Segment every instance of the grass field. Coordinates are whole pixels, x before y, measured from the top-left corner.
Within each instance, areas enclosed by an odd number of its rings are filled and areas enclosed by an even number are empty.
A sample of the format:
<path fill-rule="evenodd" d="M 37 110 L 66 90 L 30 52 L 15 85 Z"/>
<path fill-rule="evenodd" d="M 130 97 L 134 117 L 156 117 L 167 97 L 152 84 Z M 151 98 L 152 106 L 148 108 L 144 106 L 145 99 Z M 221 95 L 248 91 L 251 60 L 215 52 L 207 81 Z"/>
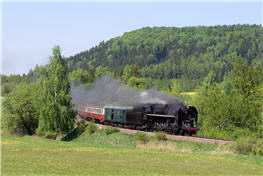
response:
<path fill-rule="evenodd" d="M 33 136 L 27 136 L 21 137 L 2 135 L 2 175 L 177 175 L 263 175 L 263 158 L 249 156 L 235 155 L 228 151 L 227 147 L 219 147 L 214 145 L 193 143 L 189 142 L 169 141 L 159 143 L 152 139 L 149 143 L 145 145 L 136 143 L 134 136 L 120 133 L 115 133 L 107 136 L 102 130 L 89 137 L 82 135 L 74 140 L 69 142 L 49 140 Z"/>

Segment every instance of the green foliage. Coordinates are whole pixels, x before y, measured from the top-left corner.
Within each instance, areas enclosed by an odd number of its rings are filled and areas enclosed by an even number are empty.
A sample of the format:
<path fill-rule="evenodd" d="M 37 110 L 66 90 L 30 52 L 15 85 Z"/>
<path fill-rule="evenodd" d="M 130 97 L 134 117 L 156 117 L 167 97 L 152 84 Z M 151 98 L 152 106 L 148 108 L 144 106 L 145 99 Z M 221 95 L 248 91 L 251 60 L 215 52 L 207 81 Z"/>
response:
<path fill-rule="evenodd" d="M 22 84 L 30 84 L 36 82 L 41 79 L 46 72 L 46 67 L 41 65 L 40 66 L 36 65 L 36 66 L 34 69 L 34 71 L 32 70 L 29 71 L 27 75 L 26 74 L 20 75 L 12 75 L 12 74 L 8 76 L 6 75 L 2 75 L 1 73 L 1 96 L 4 96 L 9 93 L 15 88 L 19 87 Z"/>
<path fill-rule="evenodd" d="M 146 134 L 147 133 L 137 132 L 135 135 L 137 141 L 138 141 L 145 144 L 147 142 L 148 138 Z"/>
<path fill-rule="evenodd" d="M 69 80 L 72 81 L 76 81 L 80 83 L 84 84 L 89 82 L 89 76 L 88 71 L 81 69 L 76 69 L 78 70 L 73 70 L 73 71 L 69 73 Z"/>
<path fill-rule="evenodd" d="M 96 79 L 101 78 L 99 77 L 107 75 L 112 76 L 112 74 L 109 67 L 108 66 L 104 67 L 100 66 L 96 68 L 95 75 Z"/>
<path fill-rule="evenodd" d="M 159 141 L 165 141 L 166 139 L 166 133 L 164 132 L 158 132 L 155 134 L 155 138 Z"/>
<path fill-rule="evenodd" d="M 39 81 L 40 80 L 44 78 L 42 77 L 45 77 L 47 73 L 47 65 L 36 65 L 33 71 L 32 69 L 28 72 L 27 76 L 35 81 Z"/>
<path fill-rule="evenodd" d="M 263 95 L 260 89 L 261 80 L 257 77 L 263 73 L 256 68 L 244 64 L 244 62 L 238 61 L 235 64 L 234 72 L 227 77 L 225 79 L 222 83 L 216 83 L 216 74 L 212 71 L 205 79 L 202 86 L 199 90 L 199 94 L 195 98 L 195 105 L 197 106 L 199 114 L 199 124 L 200 128 L 199 135 L 210 137 L 233 139 L 240 137 L 244 137 L 255 134 L 259 137 L 262 136 L 262 128 L 263 120 L 261 115 L 263 111 L 262 106 Z M 250 80 L 257 80 L 251 85 L 246 83 L 247 77 L 244 75 L 249 75 Z"/>
<path fill-rule="evenodd" d="M 96 132 L 98 128 L 97 127 L 94 121 L 90 121 L 88 125 L 88 127 L 87 125 L 85 132 L 86 130 L 87 135 L 90 135 Z"/>
<path fill-rule="evenodd" d="M 48 139 L 52 139 L 55 140 L 57 138 L 58 134 L 56 132 L 52 131 L 45 131 L 47 132 L 43 133 L 43 137 Z"/>
<path fill-rule="evenodd" d="M 257 145 L 252 148 L 252 153 L 255 155 L 259 156 L 263 156 L 263 140 L 261 139 L 262 140 L 259 139 L 256 144 Z"/>
<path fill-rule="evenodd" d="M 5 75 L 1 75 L 1 96 L 4 96 L 9 93 L 15 88 L 20 87 L 18 86 L 22 84 L 26 84 L 33 83 L 34 81 L 34 79 L 32 77 L 28 76 L 27 77 L 24 73 L 24 75 L 20 76 L 22 75 L 13 75 L 7 76 Z"/>
<path fill-rule="evenodd" d="M 261 70 L 257 67 L 256 68 L 250 67 L 246 64 L 244 59 L 239 58 L 235 64 L 234 65 L 233 84 L 238 92 L 243 95 L 247 97 L 254 93 L 262 81 L 263 77 L 263 74 Z"/>
<path fill-rule="evenodd" d="M 40 102 L 38 107 L 40 112 L 39 123 L 37 130 L 37 134 L 45 137 L 50 135 L 52 136 L 60 134 L 66 134 L 70 132 L 73 128 L 74 120 L 74 114 L 70 89 L 70 86 L 67 75 L 67 70 L 65 62 L 62 58 L 60 53 L 60 49 L 57 45 L 53 49 L 53 55 L 50 59 L 50 63 L 46 71 L 45 76 L 41 82 L 41 86 L 40 90 L 39 99 Z"/>
<path fill-rule="evenodd" d="M 19 134 L 27 134 L 31 135 L 35 133 L 35 131 L 38 126 L 38 121 L 39 115 L 37 105 L 36 107 L 37 101 L 37 95 L 39 88 L 40 87 L 36 84 L 31 84 L 27 85 L 25 84 L 21 84 L 21 85 L 5 96 L 3 100 L 2 113 L 2 120 L 1 118 L 3 128 L 12 133 Z"/>
<path fill-rule="evenodd" d="M 150 77 L 154 79 L 174 79 L 183 80 L 181 85 L 184 91 L 190 91 L 199 86 L 203 79 L 213 70 L 216 74 L 216 82 L 221 82 L 226 74 L 233 69 L 233 62 L 238 56 L 244 58 L 249 65 L 254 64 L 259 65 L 262 69 L 262 57 L 263 47 L 262 27 L 259 25 L 231 25 L 227 26 L 215 26 L 207 27 L 203 26 L 193 27 L 184 27 L 180 28 L 174 27 L 162 27 L 144 28 L 125 33 L 124 35 L 112 39 L 106 42 L 102 42 L 97 46 L 67 59 L 67 63 L 71 72 L 74 69 L 82 68 L 89 71 L 92 66 L 96 68 L 100 66 L 109 68 L 113 72 L 116 77 L 121 77 L 126 83 L 130 77 Z"/>
<path fill-rule="evenodd" d="M 85 127 L 85 122 L 83 121 L 78 122 L 76 123 L 76 127 L 68 134 L 67 135 L 62 137 L 61 140 L 64 141 L 69 141 L 73 140 L 77 138 L 84 132 L 85 132 L 86 126 Z"/>
<path fill-rule="evenodd" d="M 130 77 L 127 82 L 127 85 L 130 86 L 138 88 L 140 90 L 144 90 L 150 87 L 147 86 L 147 82 L 145 78 Z"/>
<path fill-rule="evenodd" d="M 80 135 L 85 131 L 86 127 L 85 123 L 83 122 L 85 121 L 80 121 L 82 122 L 78 122 L 76 123 L 77 127 L 76 126 L 77 130 L 77 134 Z"/>
<path fill-rule="evenodd" d="M 119 129 L 111 127 L 108 127 L 104 130 L 107 135 L 109 135 L 113 133 L 119 132 Z"/>
<path fill-rule="evenodd" d="M 122 73 L 121 77 L 124 82 L 127 83 L 127 82 L 132 75 L 131 74 L 132 70 L 132 66 L 130 65 L 126 65 L 123 70 Z"/>

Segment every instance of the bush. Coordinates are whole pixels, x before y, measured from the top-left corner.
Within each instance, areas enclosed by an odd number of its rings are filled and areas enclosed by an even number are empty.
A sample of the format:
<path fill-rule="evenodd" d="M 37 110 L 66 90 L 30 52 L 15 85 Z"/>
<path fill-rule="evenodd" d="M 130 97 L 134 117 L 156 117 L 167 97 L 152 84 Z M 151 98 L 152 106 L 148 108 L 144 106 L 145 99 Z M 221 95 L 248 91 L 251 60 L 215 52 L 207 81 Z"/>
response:
<path fill-rule="evenodd" d="M 58 134 L 56 132 L 48 131 L 44 133 L 43 136 L 48 139 L 54 139 L 55 140 L 56 139 Z"/>
<path fill-rule="evenodd" d="M 259 156 L 263 156 L 263 141 L 262 140 L 258 140 L 256 146 L 255 145 L 252 149 L 252 153 L 255 155 Z"/>
<path fill-rule="evenodd" d="M 113 133 L 119 132 L 119 129 L 111 127 L 107 127 L 105 130 L 106 134 L 109 135 Z"/>
<path fill-rule="evenodd" d="M 97 127 L 94 121 L 90 121 L 88 125 L 89 126 L 87 126 L 85 131 L 86 131 L 88 135 L 90 135 L 97 131 Z"/>
<path fill-rule="evenodd" d="M 164 132 L 157 132 L 155 135 L 155 136 L 158 141 L 162 141 L 166 140 L 166 133 Z"/>
<path fill-rule="evenodd" d="M 38 121 L 39 117 L 38 108 L 36 105 L 36 96 L 37 84 L 33 84 L 25 85 L 27 84 L 22 84 L 21 86 L 14 89 L 8 94 L 3 98 L 2 115 L 1 121 L 2 123 L 3 129 L 12 134 L 19 134 L 23 135 L 26 134 L 31 135 L 35 134 L 36 130 L 38 126 Z"/>
<path fill-rule="evenodd" d="M 137 141 L 138 141 L 142 143 L 146 143 L 148 139 L 146 135 L 146 133 L 137 132 L 135 135 Z"/>
<path fill-rule="evenodd" d="M 79 135 L 83 133 L 85 131 L 86 127 L 84 121 L 81 121 L 76 123 L 77 127 L 76 128 L 78 136 Z"/>

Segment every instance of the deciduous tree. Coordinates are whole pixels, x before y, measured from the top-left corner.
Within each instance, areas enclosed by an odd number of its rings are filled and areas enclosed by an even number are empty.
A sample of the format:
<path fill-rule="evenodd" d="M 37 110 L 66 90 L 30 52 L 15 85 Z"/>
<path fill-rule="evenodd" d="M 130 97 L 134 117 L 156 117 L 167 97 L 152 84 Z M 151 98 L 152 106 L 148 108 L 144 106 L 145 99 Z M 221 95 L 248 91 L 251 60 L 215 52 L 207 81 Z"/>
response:
<path fill-rule="evenodd" d="M 53 54 L 50 58 L 50 63 L 48 67 L 46 77 L 42 80 L 41 87 L 41 93 L 39 96 L 40 104 L 39 108 L 40 112 L 39 125 L 37 131 L 39 135 L 51 138 L 55 137 L 59 134 L 64 134 L 69 132 L 73 128 L 74 120 L 74 116 L 70 86 L 68 79 L 67 70 L 65 62 L 62 58 L 61 55 L 59 46 L 55 46 L 53 49 Z"/>

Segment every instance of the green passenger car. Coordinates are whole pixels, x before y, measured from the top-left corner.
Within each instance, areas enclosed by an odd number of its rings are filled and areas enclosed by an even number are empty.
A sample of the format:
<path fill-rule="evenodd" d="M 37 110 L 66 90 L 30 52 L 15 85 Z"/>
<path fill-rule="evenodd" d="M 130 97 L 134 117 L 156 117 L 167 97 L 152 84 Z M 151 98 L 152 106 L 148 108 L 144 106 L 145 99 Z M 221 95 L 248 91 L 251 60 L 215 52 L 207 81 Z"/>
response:
<path fill-rule="evenodd" d="M 104 121 L 109 122 L 123 124 L 141 124 L 141 117 L 142 117 L 141 113 L 136 113 L 132 112 L 132 107 L 126 107 L 110 106 L 106 106 L 105 109 Z"/>

